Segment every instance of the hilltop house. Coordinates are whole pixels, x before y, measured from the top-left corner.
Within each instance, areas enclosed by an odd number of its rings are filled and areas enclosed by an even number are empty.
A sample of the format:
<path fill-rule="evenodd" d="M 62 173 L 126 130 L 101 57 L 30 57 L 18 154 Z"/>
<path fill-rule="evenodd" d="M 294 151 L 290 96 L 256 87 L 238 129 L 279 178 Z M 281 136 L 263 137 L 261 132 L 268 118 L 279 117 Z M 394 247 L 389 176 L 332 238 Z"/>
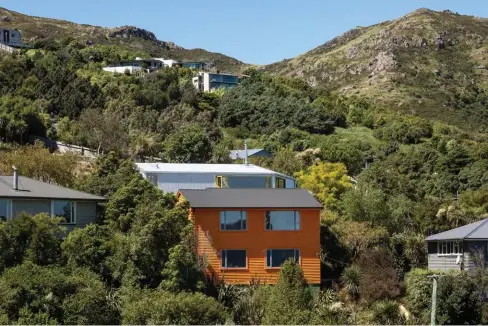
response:
<path fill-rule="evenodd" d="M 288 259 L 295 259 L 300 265 L 309 284 L 320 285 L 320 216 L 321 204 L 306 190 L 297 188 L 291 189 L 214 189 L 196 190 L 181 189 L 178 194 L 179 202 L 188 201 L 190 206 L 189 218 L 194 222 L 197 251 L 207 264 L 207 273 L 219 279 L 224 278 L 226 282 L 237 284 L 248 284 L 253 278 L 269 284 L 276 283 L 281 265 Z"/>
<path fill-rule="evenodd" d="M 130 60 L 122 61 L 112 65 L 103 68 L 104 71 L 115 73 L 124 73 L 128 72 L 131 74 L 141 71 L 144 72 L 151 72 L 163 68 L 164 64 L 161 60 L 157 59 L 145 59 L 137 58 L 134 60 Z"/>
<path fill-rule="evenodd" d="M 67 188 L 52 184 L 39 181 L 18 175 L 18 171 L 14 169 L 14 176 L 0 176 L 0 218 L 7 220 L 12 219 L 23 213 L 33 214 L 46 213 L 52 216 L 57 216 L 65 218 L 65 225 L 70 229 L 77 227 L 82 227 L 96 221 L 97 203 L 105 200 L 105 198 Z"/>
<path fill-rule="evenodd" d="M 197 90 L 208 92 L 216 90 L 220 88 L 226 89 L 236 87 L 239 82 L 238 76 L 231 74 L 224 73 L 220 73 L 204 72 L 200 71 L 197 76 L 192 79 L 193 84 Z"/>
<path fill-rule="evenodd" d="M 488 239 L 488 218 L 480 221 L 463 226 L 444 232 L 429 236 L 426 239 L 428 247 L 428 268 L 432 270 L 472 270 L 479 266 L 486 266 L 487 259 Z"/>
<path fill-rule="evenodd" d="M 185 67 L 193 69 L 203 69 L 205 65 L 203 62 L 183 62 L 170 59 L 158 58 L 153 58 L 145 59 L 137 57 L 135 60 L 128 60 L 119 62 L 108 66 L 103 68 L 104 71 L 115 73 L 128 73 L 132 74 L 136 72 L 150 72 L 165 68 L 166 67 L 170 68 L 175 67 Z"/>
<path fill-rule="evenodd" d="M 158 187 L 165 192 L 171 192 L 176 193 L 181 189 L 231 188 L 295 188 L 296 184 L 295 179 L 286 175 L 251 164 L 197 164 L 175 163 L 136 163 L 136 166 L 144 178 Z"/>

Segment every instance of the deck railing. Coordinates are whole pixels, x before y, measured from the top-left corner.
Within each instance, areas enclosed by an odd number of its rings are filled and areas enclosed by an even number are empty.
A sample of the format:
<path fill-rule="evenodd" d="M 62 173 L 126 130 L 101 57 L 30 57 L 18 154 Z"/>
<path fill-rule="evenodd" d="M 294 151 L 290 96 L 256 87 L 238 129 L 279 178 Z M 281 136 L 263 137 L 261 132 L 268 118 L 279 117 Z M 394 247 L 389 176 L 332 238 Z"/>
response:
<path fill-rule="evenodd" d="M 2 43 L 0 43 L 0 51 L 5 51 L 11 53 L 12 53 L 16 50 L 14 48 L 9 46 Z"/>

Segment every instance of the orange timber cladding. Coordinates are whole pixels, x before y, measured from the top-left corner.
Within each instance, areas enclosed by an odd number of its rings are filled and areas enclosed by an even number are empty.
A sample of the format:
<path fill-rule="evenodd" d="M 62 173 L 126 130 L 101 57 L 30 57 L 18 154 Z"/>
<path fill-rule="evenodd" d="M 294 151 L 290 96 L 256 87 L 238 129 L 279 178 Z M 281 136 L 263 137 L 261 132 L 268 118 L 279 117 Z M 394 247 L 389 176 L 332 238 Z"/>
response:
<path fill-rule="evenodd" d="M 247 213 L 247 230 L 224 231 L 220 230 L 220 209 L 200 208 L 192 208 L 189 217 L 193 220 L 196 230 L 198 254 L 203 257 L 207 267 L 207 272 L 213 274 L 218 278 L 224 278 L 227 283 L 246 284 L 253 280 L 258 280 L 262 283 L 271 284 L 276 283 L 280 268 L 266 268 L 266 250 L 271 249 L 298 249 L 300 253 L 299 263 L 309 284 L 320 284 L 320 209 L 309 208 L 296 210 L 300 212 L 301 220 L 300 230 L 290 231 L 275 231 L 265 230 L 265 215 L 267 210 L 286 210 L 284 209 L 249 209 L 244 209 Z M 245 268 L 221 268 L 221 251 L 230 249 L 245 249 L 247 263 Z"/>

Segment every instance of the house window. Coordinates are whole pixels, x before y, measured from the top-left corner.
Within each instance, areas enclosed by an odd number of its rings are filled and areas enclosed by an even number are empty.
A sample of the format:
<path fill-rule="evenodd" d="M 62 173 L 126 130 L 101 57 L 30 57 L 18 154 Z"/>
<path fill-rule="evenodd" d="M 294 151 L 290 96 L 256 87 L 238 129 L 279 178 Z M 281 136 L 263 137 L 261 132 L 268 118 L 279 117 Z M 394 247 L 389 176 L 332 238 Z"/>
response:
<path fill-rule="evenodd" d="M 247 211 L 220 211 L 220 230 L 247 230 Z"/>
<path fill-rule="evenodd" d="M 75 223 L 75 203 L 71 201 L 65 200 L 55 200 L 51 202 L 51 215 L 53 216 L 60 217 L 64 218 L 65 222 L 66 223 L 70 224 L 71 223 Z"/>
<path fill-rule="evenodd" d="M 11 215 L 11 200 L 5 199 L 0 199 L 0 220 L 6 221 Z"/>
<path fill-rule="evenodd" d="M 289 259 L 294 259 L 297 263 L 300 258 L 300 251 L 297 249 L 268 249 L 266 252 L 266 268 L 280 268 L 283 263 Z"/>
<path fill-rule="evenodd" d="M 216 176 L 216 187 L 219 188 L 228 188 L 228 177 L 226 176 Z"/>
<path fill-rule="evenodd" d="M 247 255 L 246 250 L 222 250 L 221 253 L 221 267 L 224 268 L 246 268 L 247 266 Z"/>
<path fill-rule="evenodd" d="M 158 182 L 158 175 L 156 174 L 146 174 L 146 178 L 148 182 L 149 181 L 152 184 L 156 186 L 157 186 Z"/>
<path fill-rule="evenodd" d="M 283 178 L 281 178 L 277 177 L 276 180 L 276 188 L 286 188 L 286 180 Z"/>
<path fill-rule="evenodd" d="M 300 230 L 300 211 L 267 211 L 265 217 L 265 230 Z"/>
<path fill-rule="evenodd" d="M 456 241 L 441 241 L 437 243 L 438 247 L 438 255 L 456 255 L 461 254 L 460 242 Z"/>

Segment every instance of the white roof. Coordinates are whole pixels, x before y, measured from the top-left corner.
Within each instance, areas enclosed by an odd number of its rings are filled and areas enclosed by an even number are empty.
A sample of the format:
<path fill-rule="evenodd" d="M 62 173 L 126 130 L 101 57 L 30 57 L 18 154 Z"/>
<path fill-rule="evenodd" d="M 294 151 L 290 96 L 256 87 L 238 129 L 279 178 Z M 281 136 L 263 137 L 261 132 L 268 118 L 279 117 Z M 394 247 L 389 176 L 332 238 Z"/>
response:
<path fill-rule="evenodd" d="M 266 175 L 278 175 L 293 179 L 293 178 L 274 171 L 251 164 L 247 165 L 243 164 L 203 164 L 181 163 L 136 163 L 137 168 L 142 172 L 149 173 L 204 173 L 227 174 L 233 174 Z"/>

